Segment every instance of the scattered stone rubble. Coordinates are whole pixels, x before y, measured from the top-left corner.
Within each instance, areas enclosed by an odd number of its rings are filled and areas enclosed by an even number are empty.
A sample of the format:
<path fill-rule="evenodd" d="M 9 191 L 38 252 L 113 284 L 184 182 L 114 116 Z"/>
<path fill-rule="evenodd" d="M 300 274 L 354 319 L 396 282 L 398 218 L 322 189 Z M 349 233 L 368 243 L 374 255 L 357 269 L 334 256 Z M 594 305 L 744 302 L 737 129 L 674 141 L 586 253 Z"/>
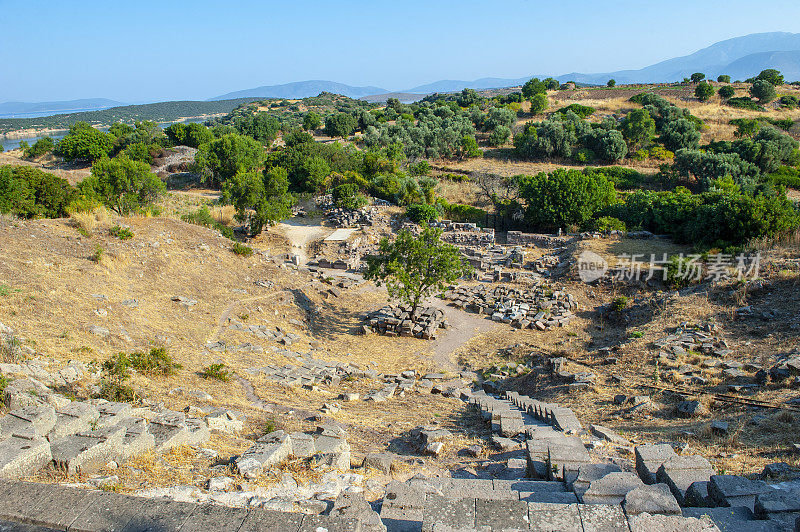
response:
<path fill-rule="evenodd" d="M 418 307 L 412 316 L 410 308 L 392 305 L 388 305 L 368 315 L 366 324 L 362 326 L 362 333 L 367 334 L 375 332 L 388 336 L 406 336 L 427 339 L 436 339 L 436 333 L 439 328 L 447 329 L 448 325 L 442 310 L 434 307 Z"/>
<path fill-rule="evenodd" d="M 573 315 L 573 310 L 578 308 L 577 302 L 572 295 L 562 291 L 553 291 L 542 285 L 527 289 L 521 289 L 505 286 L 488 287 L 481 285 L 469 287 L 465 286 L 454 287 L 444 292 L 442 297 L 455 307 L 485 315 L 495 321 L 511 324 L 515 327 L 545 330 L 566 325 Z"/>
<path fill-rule="evenodd" d="M 685 355 L 691 351 L 711 355 L 717 357 L 724 358 L 733 353 L 724 339 L 717 338 L 717 327 L 712 324 L 706 324 L 702 326 L 691 325 L 687 323 L 683 323 L 671 334 L 654 342 L 655 346 L 662 350 L 677 356 Z"/>

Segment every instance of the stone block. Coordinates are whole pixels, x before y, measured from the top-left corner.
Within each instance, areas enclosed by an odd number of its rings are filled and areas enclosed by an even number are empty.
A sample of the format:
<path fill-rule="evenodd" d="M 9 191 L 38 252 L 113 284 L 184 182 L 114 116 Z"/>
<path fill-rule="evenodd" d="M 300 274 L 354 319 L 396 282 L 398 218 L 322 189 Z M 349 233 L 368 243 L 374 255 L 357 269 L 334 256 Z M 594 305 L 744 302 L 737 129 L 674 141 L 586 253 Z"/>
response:
<path fill-rule="evenodd" d="M 657 471 L 663 463 L 677 455 L 671 445 L 667 444 L 656 444 L 654 445 L 641 445 L 635 447 L 635 458 L 636 470 L 642 481 L 646 484 L 655 484 Z"/>
<path fill-rule="evenodd" d="M 675 456 L 664 462 L 659 468 L 656 475 L 657 481 L 667 484 L 675 497 L 681 505 L 685 505 L 685 500 L 686 494 L 691 484 L 698 481 L 708 481 L 715 472 L 709 461 L 700 456 Z"/>
<path fill-rule="evenodd" d="M 83 432 L 54 441 L 50 445 L 54 466 L 64 471 L 68 474 L 88 473 L 95 472 L 109 461 L 119 458 L 122 452 L 122 444 L 126 431 L 124 427 L 111 426 L 91 431 Z"/>
<path fill-rule="evenodd" d="M 764 520 L 756 520 L 754 515 L 748 508 L 742 507 L 724 507 L 720 508 L 685 508 L 681 511 L 684 517 L 691 517 L 701 519 L 705 517 L 714 523 L 718 530 L 725 532 L 778 532 L 782 529 L 771 522 Z"/>
<path fill-rule="evenodd" d="M 457 499 L 444 497 L 433 494 L 429 494 L 426 500 L 421 529 L 422 532 L 433 532 L 435 524 L 444 524 L 454 528 L 474 528 L 475 522 L 475 513 L 476 503 L 474 498 L 466 499 L 461 498 Z"/>
<path fill-rule="evenodd" d="M 198 507 L 195 503 L 150 499 L 140 500 L 142 501 L 142 510 L 132 517 L 124 528 L 122 532 L 161 532 L 169 530 L 193 530 L 185 527 L 185 523 Z M 199 529 L 210 532 L 215 529 L 204 525 Z"/>
<path fill-rule="evenodd" d="M 188 444 L 194 446 L 198 446 L 207 442 L 210 437 L 210 430 L 204 419 L 187 418 L 185 422 L 188 434 Z"/>
<path fill-rule="evenodd" d="M 771 518 L 774 514 L 800 512 L 800 490 L 784 490 L 772 489 L 768 491 L 757 495 L 755 505 L 755 515 L 759 518 L 764 519 Z"/>
<path fill-rule="evenodd" d="M 156 452 L 163 453 L 181 445 L 185 445 L 189 443 L 189 431 L 184 419 L 173 417 L 159 416 L 148 424 L 148 432 L 153 435 Z"/>
<path fill-rule="evenodd" d="M 298 532 L 361 532 L 360 522 L 356 519 L 348 518 L 339 518 L 322 515 L 304 515 L 301 525 Z"/>
<path fill-rule="evenodd" d="M 15 434 L 37 437 L 43 437 L 52 429 L 56 422 L 56 411 L 52 406 L 45 404 L 39 404 L 22 407 L 13 410 L 8 414 L 0 419 L 0 440 L 7 438 Z"/>
<path fill-rule="evenodd" d="M 578 497 L 582 497 L 592 482 L 597 480 L 611 473 L 618 472 L 622 472 L 621 468 L 617 465 L 612 463 L 600 463 L 596 464 L 585 464 L 580 466 L 576 480 L 572 483 L 572 489 Z"/>
<path fill-rule="evenodd" d="M 590 429 L 592 434 L 599 438 L 601 438 L 616 445 L 626 446 L 631 445 L 629 441 L 621 436 L 613 430 L 607 427 L 599 425 L 591 425 Z"/>
<path fill-rule="evenodd" d="M 527 503 L 519 500 L 488 500 L 479 498 L 475 502 L 475 528 L 488 527 L 492 530 L 519 529 L 528 529 L 528 507 Z"/>
<path fill-rule="evenodd" d="M 628 522 L 631 532 L 719 532 L 719 530 L 708 516 L 702 516 L 699 518 L 689 518 L 676 515 L 667 515 L 642 513 L 634 516 L 629 516 Z"/>
<path fill-rule="evenodd" d="M 0 498 L 0 518 L 18 522 L 24 521 L 36 515 L 34 510 L 41 501 L 50 498 L 54 498 L 61 489 L 60 487 L 52 484 L 42 484 L 26 482 L 16 482 L 0 480 L 0 490 L 3 494 Z"/>
<path fill-rule="evenodd" d="M 627 530 L 627 522 L 620 505 L 610 505 L 598 504 L 596 505 L 578 505 L 578 508 L 584 532 L 617 532 Z"/>
<path fill-rule="evenodd" d="M 547 457 L 548 470 L 551 480 L 564 480 L 569 486 L 577 478 L 580 466 L 591 463 L 591 458 L 582 441 L 579 437 L 566 437 L 559 440 L 555 440 L 548 445 L 548 459 Z"/>
<path fill-rule="evenodd" d="M 599 479 L 592 481 L 587 491 L 582 495 L 582 502 L 585 504 L 621 504 L 628 492 L 645 485 L 635 473 L 625 472 L 613 472 L 606 475 Z"/>
<path fill-rule="evenodd" d="M 96 427 L 101 428 L 115 425 L 121 421 L 131 416 L 132 407 L 128 403 L 104 401 L 99 401 L 95 404 L 100 414 Z"/>
<path fill-rule="evenodd" d="M 528 504 L 528 517 L 531 530 L 546 532 L 583 532 L 583 528 L 581 524 L 581 520 L 577 504 L 563 504 L 541 503 L 537 502 Z"/>
<path fill-rule="evenodd" d="M 708 482 L 708 493 L 714 501 L 715 505 L 724 507 L 739 506 L 746 507 L 754 511 L 756 497 L 760 494 L 768 492 L 771 488 L 764 482 L 751 480 L 735 475 L 712 475 Z"/>
<path fill-rule="evenodd" d="M 342 492 L 336 499 L 329 515 L 332 517 L 341 518 L 355 519 L 359 521 L 364 532 L 386 532 L 387 528 L 382 522 L 380 517 L 372 508 L 361 493 L 346 492 Z"/>
<path fill-rule="evenodd" d="M 120 452 L 120 457 L 125 460 L 135 456 L 140 455 L 155 448 L 155 439 L 148 429 L 149 424 L 147 420 L 140 418 L 127 418 L 119 423 L 118 426 L 125 429 Z"/>
<path fill-rule="evenodd" d="M 579 502 L 577 496 L 572 492 L 529 492 L 519 491 L 519 499 L 528 503 L 543 503 L 566 504 L 575 504 Z"/>
<path fill-rule="evenodd" d="M 209 428 L 212 432 L 233 433 L 238 433 L 243 429 L 244 421 L 231 411 L 221 409 L 206 416 L 205 420 Z"/>
<path fill-rule="evenodd" d="M 0 478 L 9 479 L 14 479 L 34 474 L 51 461 L 51 451 L 50 444 L 43 438 L 34 438 L 11 436 L 0 443 Z"/>
<path fill-rule="evenodd" d="M 100 496 L 100 492 L 68 487 L 57 486 L 50 489 L 48 494 L 42 497 L 39 501 L 31 510 L 31 515 L 24 520 L 26 523 L 66 530 L 87 507 L 97 501 Z"/>
<path fill-rule="evenodd" d="M 626 494 L 623 506 L 628 516 L 646 513 L 650 514 L 681 515 L 681 509 L 677 501 L 667 485 L 663 484 L 655 484 L 653 485 L 644 485 L 630 491 Z"/>
<path fill-rule="evenodd" d="M 291 455 L 297 458 L 308 458 L 314 455 L 316 452 L 315 444 L 313 435 L 300 432 L 295 432 L 290 434 L 291 448 Z"/>
<path fill-rule="evenodd" d="M 265 531 L 298 532 L 303 520 L 303 514 L 295 513 L 280 512 L 259 508 L 253 508 L 249 513 L 237 532 L 261 532 Z"/>
<path fill-rule="evenodd" d="M 212 504 L 202 504 L 196 506 L 194 510 L 181 527 L 180 530 L 185 532 L 202 530 L 204 532 L 222 532 L 230 530 L 238 530 L 248 516 L 248 510 L 241 508 L 235 508 Z"/>
<path fill-rule="evenodd" d="M 73 401 L 66 406 L 57 410 L 56 414 L 57 416 L 56 423 L 48 435 L 48 440 L 53 441 L 69 435 L 88 430 L 94 425 L 96 425 L 99 418 L 99 412 L 95 406 L 87 402 Z"/>
<path fill-rule="evenodd" d="M 17 379 L 7 385 L 4 391 L 4 401 L 8 409 L 12 411 L 21 408 L 46 403 L 47 399 L 51 392 L 44 384 L 35 379 L 29 378 Z"/>
<path fill-rule="evenodd" d="M 101 530 L 105 532 L 121 532 L 132 519 L 140 513 L 152 510 L 155 506 L 155 502 L 148 499 L 127 496 L 108 492 L 104 492 L 81 512 L 70 527 L 69 531 L 82 532 L 96 532 Z"/>
<path fill-rule="evenodd" d="M 291 439 L 282 431 L 276 431 L 261 438 L 241 455 L 235 459 L 235 466 L 238 472 L 243 475 L 250 478 L 257 476 L 263 469 L 271 467 L 278 464 L 287 458 L 291 452 Z"/>
<path fill-rule="evenodd" d="M 370 453 L 366 455 L 363 464 L 364 468 L 369 470 L 370 469 L 378 471 L 385 474 L 391 474 L 394 464 L 395 456 L 389 453 Z"/>

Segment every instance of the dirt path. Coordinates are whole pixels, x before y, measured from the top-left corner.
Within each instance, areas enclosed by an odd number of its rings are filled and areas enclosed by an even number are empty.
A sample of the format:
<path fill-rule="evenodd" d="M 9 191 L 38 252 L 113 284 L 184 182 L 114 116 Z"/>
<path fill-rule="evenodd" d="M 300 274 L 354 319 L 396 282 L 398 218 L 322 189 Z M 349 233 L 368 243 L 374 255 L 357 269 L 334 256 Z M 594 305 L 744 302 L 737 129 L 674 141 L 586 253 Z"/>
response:
<path fill-rule="evenodd" d="M 308 259 L 308 247 L 311 243 L 327 236 L 333 232 L 333 229 L 321 226 L 319 219 L 303 219 L 293 218 L 280 223 L 270 230 L 288 239 L 292 248 L 292 252 L 296 254 L 299 258 L 299 264 L 302 265 L 306 263 Z"/>
<path fill-rule="evenodd" d="M 434 298 L 426 304 L 443 310 L 449 325 L 432 343 L 430 352 L 435 363 L 446 369 L 455 370 L 460 369 L 452 358 L 453 353 L 465 345 L 473 338 L 481 334 L 488 333 L 496 329 L 498 324 L 480 315 L 468 312 L 449 306 L 442 299 Z"/>

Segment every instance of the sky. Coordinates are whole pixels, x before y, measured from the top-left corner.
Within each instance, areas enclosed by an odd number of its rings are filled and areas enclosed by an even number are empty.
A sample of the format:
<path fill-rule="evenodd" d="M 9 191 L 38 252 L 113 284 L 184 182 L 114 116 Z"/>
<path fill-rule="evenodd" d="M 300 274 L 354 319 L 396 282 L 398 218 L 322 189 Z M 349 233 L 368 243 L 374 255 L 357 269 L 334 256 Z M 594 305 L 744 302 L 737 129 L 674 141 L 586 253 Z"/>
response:
<path fill-rule="evenodd" d="M 33 102 L 101 97 L 129 103 L 208 98 L 241 89 L 313 79 L 320 79 L 399 90 L 442 79 L 471 80 L 484 77 L 517 78 L 535 74 L 556 75 L 572 72 L 600 72 L 640 68 L 665 59 L 688 54 L 724 39 L 767 31 L 800 32 L 800 3 L 796 0 L 674 0 L 668 3 L 651 0 L 502 0 L 402 0 L 307 0 L 279 1 L 135 0 L 0 0 L 0 100 Z"/>

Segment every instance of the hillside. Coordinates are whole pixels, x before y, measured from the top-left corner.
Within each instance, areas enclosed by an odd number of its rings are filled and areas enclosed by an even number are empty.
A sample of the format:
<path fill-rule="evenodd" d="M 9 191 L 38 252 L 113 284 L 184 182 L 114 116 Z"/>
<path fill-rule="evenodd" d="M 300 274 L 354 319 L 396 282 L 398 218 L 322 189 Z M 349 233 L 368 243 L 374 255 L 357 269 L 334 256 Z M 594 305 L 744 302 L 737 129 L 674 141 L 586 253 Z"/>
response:
<path fill-rule="evenodd" d="M 339 94 L 353 98 L 388 92 L 380 87 L 368 86 L 352 86 L 336 82 L 321 80 L 310 80 L 279 85 L 264 86 L 232 92 L 211 98 L 208 101 L 227 100 L 241 98 L 276 98 L 297 99 L 315 96 L 323 92 Z"/>

